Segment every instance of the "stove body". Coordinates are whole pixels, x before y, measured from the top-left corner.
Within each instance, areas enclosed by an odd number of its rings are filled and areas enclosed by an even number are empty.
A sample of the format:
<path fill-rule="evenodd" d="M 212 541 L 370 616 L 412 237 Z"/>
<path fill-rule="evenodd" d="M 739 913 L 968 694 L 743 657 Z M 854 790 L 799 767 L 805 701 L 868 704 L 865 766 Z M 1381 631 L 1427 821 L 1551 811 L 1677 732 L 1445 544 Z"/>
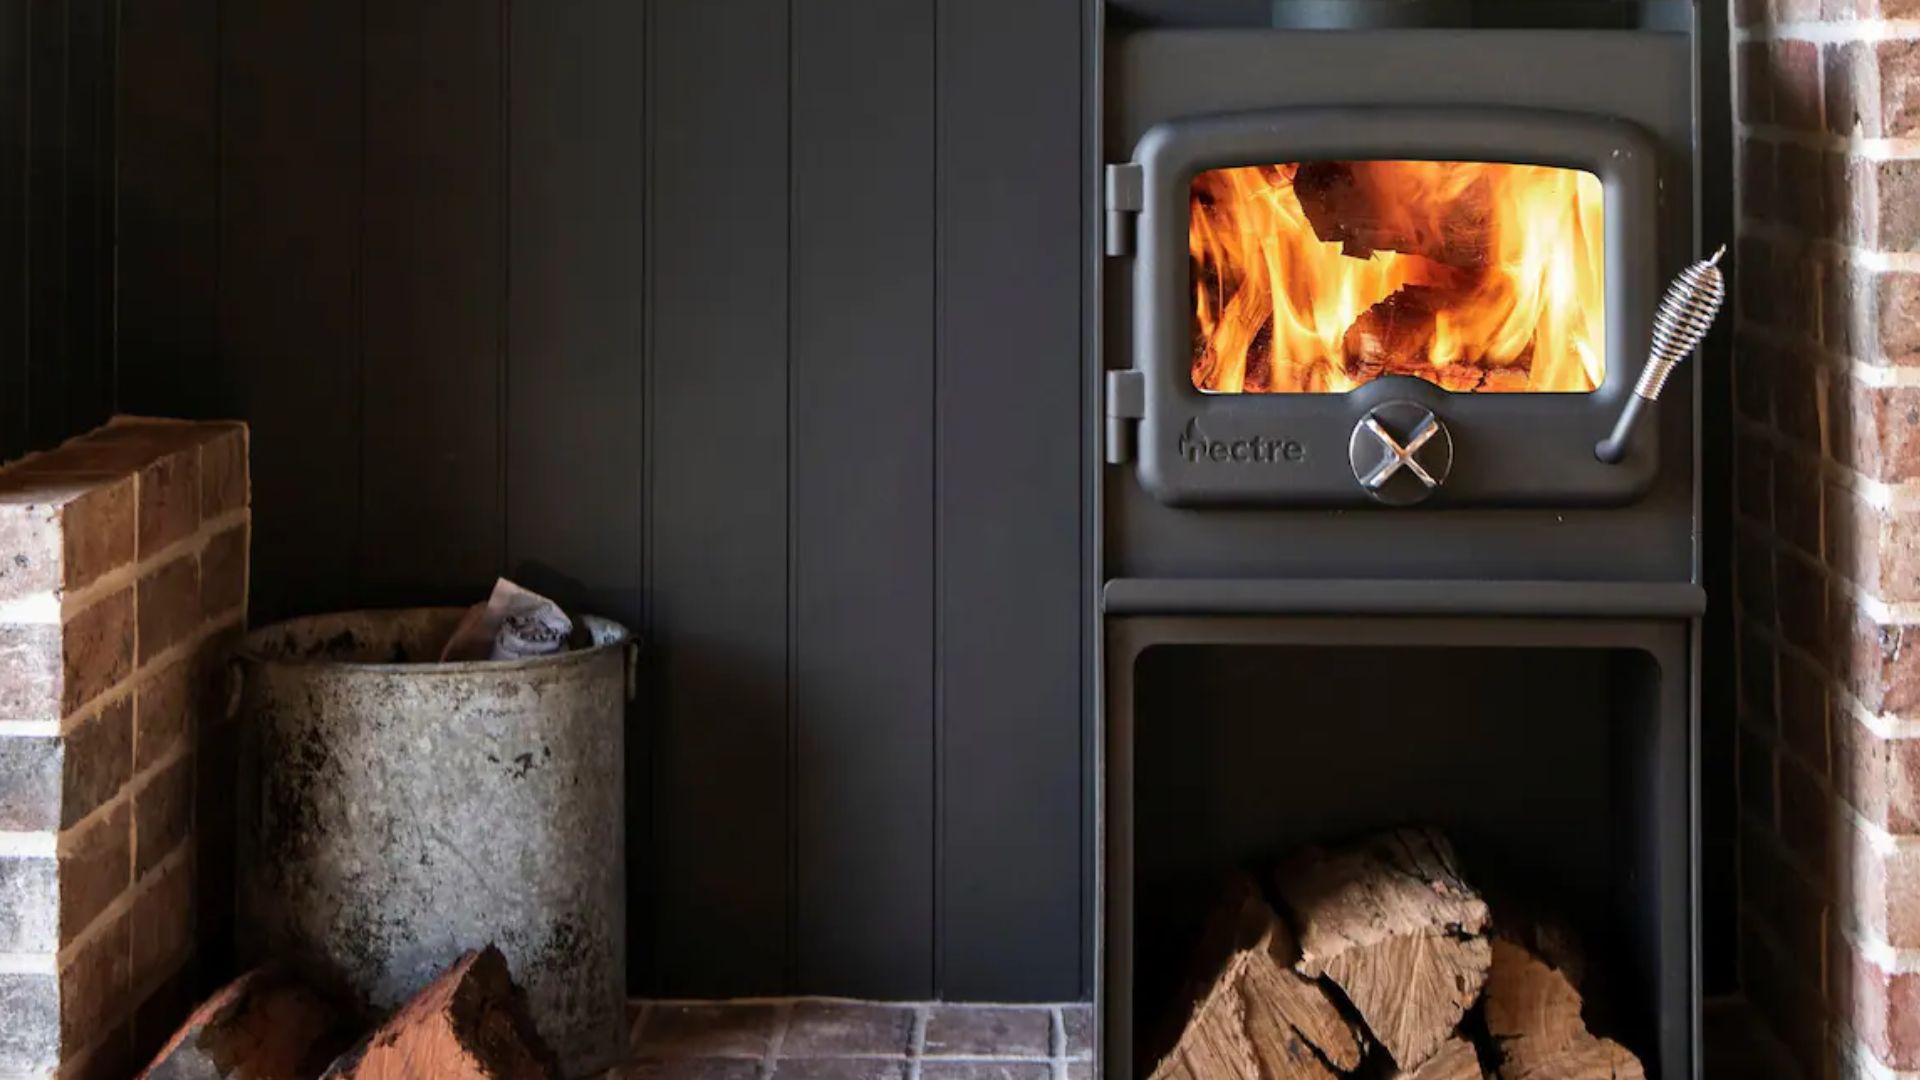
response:
<path fill-rule="evenodd" d="M 1696 233 L 1697 80 L 1691 8 L 1636 8 L 1626 25 L 1581 25 L 1560 6 L 1478 27 L 1471 9 L 1402 4 L 1356 7 L 1404 25 L 1292 30 L 1149 3 L 1107 6 L 1097 69 L 1101 246 L 1097 350 L 1105 464 L 1097 483 L 1101 637 L 1099 966 L 1102 1076 L 1145 1076 L 1187 945 L 1218 875 L 1305 843 L 1402 823 L 1437 823 L 1453 834 L 1472 875 L 1546 895 L 1618 966 L 1616 1031 L 1658 1078 L 1698 1075 L 1698 684 L 1701 647 L 1699 364 L 1683 365 L 1621 463 L 1594 457 L 1642 368 L 1654 309 L 1670 276 L 1700 256 Z M 1441 385 L 1448 373 L 1381 374 L 1329 392 L 1218 392 L 1202 387 L 1210 297 L 1194 221 L 1209 205 L 1196 177 L 1248 166 L 1301 186 L 1297 162 L 1492 162 L 1577 170 L 1604 192 L 1604 310 L 1590 313 L 1606 349 L 1582 392 L 1464 392 Z M 1385 487 L 1369 487 L 1369 474 L 1424 431 L 1422 444 Z M 1254 343 L 1283 363 L 1276 316 Z M 1282 0 L 1276 16 L 1344 10 Z"/>

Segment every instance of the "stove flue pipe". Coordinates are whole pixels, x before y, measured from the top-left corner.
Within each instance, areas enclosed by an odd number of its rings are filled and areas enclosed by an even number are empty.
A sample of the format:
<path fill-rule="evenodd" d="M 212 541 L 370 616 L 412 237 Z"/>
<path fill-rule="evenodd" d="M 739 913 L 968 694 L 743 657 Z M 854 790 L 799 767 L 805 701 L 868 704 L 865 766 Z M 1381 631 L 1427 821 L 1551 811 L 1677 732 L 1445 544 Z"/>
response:
<path fill-rule="evenodd" d="M 1725 299 L 1725 283 L 1718 265 L 1725 252 L 1724 244 L 1711 258 L 1688 267 L 1671 284 L 1656 313 L 1649 358 L 1610 435 L 1595 446 L 1596 458 L 1611 465 L 1620 462 L 1627 454 L 1632 436 L 1642 417 L 1659 398 L 1673 370 L 1694 351 L 1709 330 Z"/>

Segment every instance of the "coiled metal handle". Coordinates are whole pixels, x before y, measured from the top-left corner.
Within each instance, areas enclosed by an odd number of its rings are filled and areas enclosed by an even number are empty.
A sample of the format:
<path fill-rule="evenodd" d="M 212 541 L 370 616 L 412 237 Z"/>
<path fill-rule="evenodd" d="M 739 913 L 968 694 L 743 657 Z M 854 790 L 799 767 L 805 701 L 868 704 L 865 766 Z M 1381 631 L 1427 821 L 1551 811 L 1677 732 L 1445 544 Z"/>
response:
<path fill-rule="evenodd" d="M 1724 244 L 1708 259 L 1689 266 L 1674 279 L 1656 312 L 1648 359 L 1612 433 L 1595 447 L 1596 458 L 1607 463 L 1617 463 L 1625 457 L 1633 433 L 1647 404 L 1657 401 L 1676 367 L 1697 348 L 1710 329 L 1725 300 L 1725 280 L 1718 265 L 1725 252 Z"/>

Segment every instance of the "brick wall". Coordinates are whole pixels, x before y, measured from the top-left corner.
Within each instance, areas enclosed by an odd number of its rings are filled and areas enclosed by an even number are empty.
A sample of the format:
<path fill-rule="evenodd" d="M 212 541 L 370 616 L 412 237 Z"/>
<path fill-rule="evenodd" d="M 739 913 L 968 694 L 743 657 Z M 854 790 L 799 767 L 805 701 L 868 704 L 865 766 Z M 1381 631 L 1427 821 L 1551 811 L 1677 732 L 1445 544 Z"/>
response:
<path fill-rule="evenodd" d="M 218 778 L 232 740 L 225 738 L 220 653 L 244 624 L 249 523 L 246 430 L 240 425 L 124 420 L 0 471 L 0 1074 L 121 1077 L 179 1021 L 195 992 L 196 921 L 213 932 L 229 907 L 228 808 L 213 801 L 232 787 Z"/>

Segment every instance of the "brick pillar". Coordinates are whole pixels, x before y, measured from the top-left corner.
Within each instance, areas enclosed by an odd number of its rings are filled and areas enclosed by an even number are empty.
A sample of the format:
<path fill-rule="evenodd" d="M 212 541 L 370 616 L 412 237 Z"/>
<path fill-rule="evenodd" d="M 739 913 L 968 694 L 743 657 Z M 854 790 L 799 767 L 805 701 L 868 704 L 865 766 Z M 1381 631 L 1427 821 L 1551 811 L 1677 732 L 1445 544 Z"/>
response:
<path fill-rule="evenodd" d="M 191 1002 L 196 910 L 226 911 L 215 895 L 227 860 L 222 832 L 232 813 L 196 815 L 196 764 L 223 744 L 220 653 L 244 625 L 249 519 L 245 428 L 240 425 L 123 420 L 0 471 L 0 1076 L 131 1076 L 136 1055 L 169 1032 Z"/>

